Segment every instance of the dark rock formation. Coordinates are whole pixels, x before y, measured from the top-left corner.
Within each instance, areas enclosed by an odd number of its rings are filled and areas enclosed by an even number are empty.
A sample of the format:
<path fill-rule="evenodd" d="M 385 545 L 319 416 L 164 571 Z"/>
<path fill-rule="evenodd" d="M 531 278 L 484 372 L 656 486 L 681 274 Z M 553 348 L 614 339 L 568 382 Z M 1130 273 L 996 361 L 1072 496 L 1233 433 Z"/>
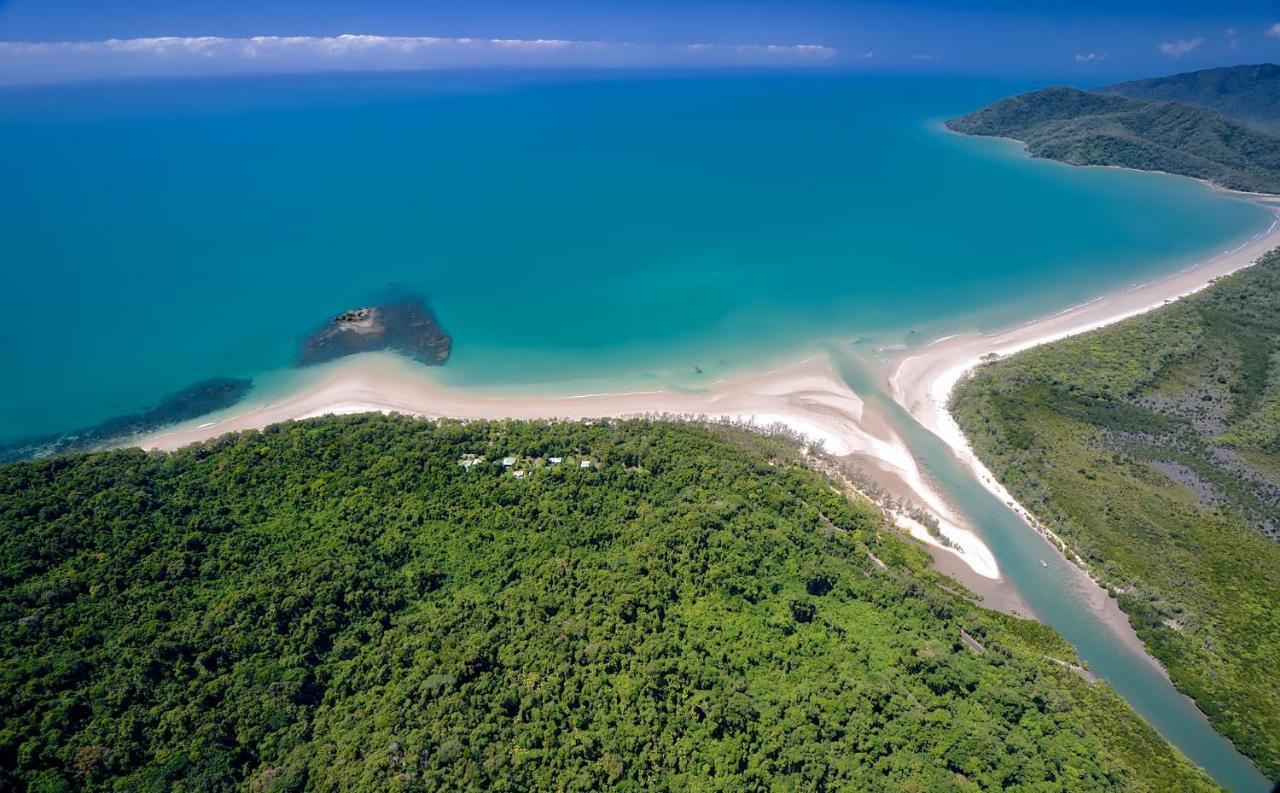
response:
<path fill-rule="evenodd" d="M 428 365 L 441 365 L 447 361 L 451 350 L 451 338 L 440 326 L 431 310 L 420 300 L 410 299 L 398 303 L 355 309 L 336 316 L 305 340 L 299 358 L 299 365 L 305 366 L 324 362 L 352 354 L 384 350 L 396 352 Z"/>
<path fill-rule="evenodd" d="M 196 383 L 180 391 L 167 395 L 156 407 L 140 412 L 112 418 L 90 427 L 70 432 L 28 438 L 0 446 L 0 463 L 23 459 L 99 449 L 174 424 L 193 419 L 231 406 L 240 401 L 252 387 L 252 381 L 247 379 L 215 378 Z"/>

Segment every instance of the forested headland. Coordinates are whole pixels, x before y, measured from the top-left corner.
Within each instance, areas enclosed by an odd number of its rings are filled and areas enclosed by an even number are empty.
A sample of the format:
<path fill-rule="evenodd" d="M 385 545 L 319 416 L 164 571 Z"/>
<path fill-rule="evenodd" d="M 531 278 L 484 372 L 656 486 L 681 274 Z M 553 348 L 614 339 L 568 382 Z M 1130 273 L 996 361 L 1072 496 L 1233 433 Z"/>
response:
<path fill-rule="evenodd" d="M 1183 175 L 1206 180 L 1223 187 L 1250 192 L 1280 193 L 1280 136 L 1227 118 L 1212 109 L 1186 102 L 1136 100 L 1113 93 L 1093 92 L 1067 87 L 1051 87 L 1005 99 L 945 123 L 951 130 L 965 134 L 1004 137 L 1022 141 L 1031 155 L 1077 165 L 1115 166 Z"/>
<path fill-rule="evenodd" d="M 1280 778 L 1280 575 L 1280 251 L 1273 251 L 1255 266 L 1221 280 L 1200 293 L 1110 327 L 1034 349 L 980 367 L 953 395 L 952 410 L 980 458 L 1017 498 L 1085 560 L 1092 571 L 1116 593 L 1120 605 L 1152 654 L 1166 666 L 1175 685 L 1193 698 L 1217 728 L 1273 778 Z"/>
<path fill-rule="evenodd" d="M 1047 627 L 978 608 L 952 581 L 928 570 L 928 555 L 887 529 L 882 514 L 814 472 L 792 442 L 727 427 L 644 421 L 581 423 L 431 422 L 400 417 L 356 416 L 285 424 L 163 454 L 128 449 L 0 466 L 0 787 L 35 790 L 735 790 L 1201 790 L 1216 789 L 1103 683 L 1090 684 L 1061 663 L 1078 662 L 1069 646 Z"/>

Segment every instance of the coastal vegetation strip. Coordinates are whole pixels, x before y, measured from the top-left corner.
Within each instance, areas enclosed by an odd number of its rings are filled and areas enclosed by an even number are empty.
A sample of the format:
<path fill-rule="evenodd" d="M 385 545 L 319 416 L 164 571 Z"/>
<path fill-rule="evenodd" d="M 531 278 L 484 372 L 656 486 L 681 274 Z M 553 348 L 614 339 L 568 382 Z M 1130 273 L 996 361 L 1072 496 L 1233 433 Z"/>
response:
<path fill-rule="evenodd" d="M 1280 776 L 1280 666 L 1273 651 L 1280 628 L 1280 393 L 1280 252 L 1271 252 L 1254 267 L 1225 278 L 1200 293 L 1136 318 L 981 366 L 955 389 L 951 410 L 981 460 L 1020 503 L 1028 508 L 1110 587 L 1150 652 L 1165 665 L 1175 685 L 1194 699 L 1216 727 L 1272 777 Z"/>
<path fill-rule="evenodd" d="M 810 468 L 796 444 L 738 429 L 678 422 L 439 422 L 367 414 L 276 425 L 165 453 L 124 450 L 0 466 L 0 611 L 9 629 L 0 633 L 0 786 L 31 788 L 472 789 L 684 789 L 691 786 L 898 789 L 1209 790 L 1213 786 L 1103 684 L 1090 685 L 1060 663 L 1079 663 L 1070 646 L 1046 626 L 978 608 L 927 565 L 927 556 L 888 530 L 882 514 Z M 513 457 L 530 475 L 514 478 L 504 459 Z"/>

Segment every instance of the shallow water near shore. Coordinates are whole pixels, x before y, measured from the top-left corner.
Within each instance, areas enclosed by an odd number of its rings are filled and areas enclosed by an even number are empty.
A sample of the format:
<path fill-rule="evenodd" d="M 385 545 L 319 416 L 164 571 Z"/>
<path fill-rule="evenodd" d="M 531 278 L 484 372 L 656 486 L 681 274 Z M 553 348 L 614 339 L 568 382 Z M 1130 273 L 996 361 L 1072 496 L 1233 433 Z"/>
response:
<path fill-rule="evenodd" d="M 977 326 L 994 327 L 1078 302 L 1227 246 L 1265 223 L 1265 212 L 1188 180 L 1158 175 L 1078 170 L 1029 160 L 1008 142 L 965 138 L 943 131 L 939 120 L 1022 87 L 1000 82 L 827 75 L 672 74 L 524 76 L 487 73 L 471 75 L 410 74 L 208 79 L 57 86 L 0 90 L 0 229 L 8 288 L 0 294 L 4 315 L 21 318 L 21 341 L 0 351 L 6 381 L 23 385 L 0 392 L 0 440 L 74 428 L 153 405 L 161 396 L 211 376 L 250 377 L 292 366 L 302 337 L 330 315 L 395 294 L 425 295 L 454 340 L 454 358 L 437 375 L 450 385 L 467 388 L 561 390 L 571 380 L 593 388 L 693 388 L 819 339 L 867 337 L 898 345 Z"/>
<path fill-rule="evenodd" d="M 301 338 L 331 314 L 393 295 L 424 295 L 454 338 L 453 358 L 429 378 L 451 388 L 489 393 L 705 390 L 719 379 L 767 366 L 824 340 L 853 390 L 880 406 L 946 496 L 978 529 L 1027 603 L 1167 738 L 1233 790 L 1265 790 L 1263 780 L 1141 654 L 1120 640 L 1093 610 L 1075 569 L 968 475 L 940 441 L 911 420 L 879 387 L 875 367 L 893 351 L 951 333 L 1021 322 L 1163 274 L 1226 249 L 1267 225 L 1270 213 L 1182 178 L 1031 162 L 1011 143 L 951 136 L 938 121 L 1027 86 L 997 82 L 824 75 L 577 75 L 538 79 L 493 73 L 478 75 L 339 75 L 84 85 L 0 90 L 0 241 L 7 252 L 1 305 L 22 339 L 0 352 L 10 388 L 0 392 L 0 440 L 80 427 L 155 404 L 160 396 L 211 376 L 254 377 L 256 402 L 288 394 L 317 376 L 291 369 Z"/>

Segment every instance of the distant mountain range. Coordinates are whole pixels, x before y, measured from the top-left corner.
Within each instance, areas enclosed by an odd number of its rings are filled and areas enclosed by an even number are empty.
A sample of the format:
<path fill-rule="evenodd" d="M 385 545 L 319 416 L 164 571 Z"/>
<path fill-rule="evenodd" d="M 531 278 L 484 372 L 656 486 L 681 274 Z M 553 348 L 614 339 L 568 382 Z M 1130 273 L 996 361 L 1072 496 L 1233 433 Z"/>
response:
<path fill-rule="evenodd" d="M 1217 68 L 1116 84 L 1099 89 L 1099 92 L 1117 94 L 1140 101 L 1169 101 L 1190 103 L 1211 109 L 1232 120 L 1274 134 L 1280 134 L 1280 64 L 1257 64 Z"/>
<path fill-rule="evenodd" d="M 1280 194 L 1280 136 L 1263 130 L 1280 121 L 1280 67 L 1268 64 L 1203 71 L 1116 85 L 1092 91 L 1066 87 L 1053 87 L 1011 97 L 946 123 L 949 128 L 960 133 L 1014 138 L 1024 143 L 1031 155 L 1078 165 L 1108 165 L 1178 174 L 1204 179 L 1229 189 Z"/>

